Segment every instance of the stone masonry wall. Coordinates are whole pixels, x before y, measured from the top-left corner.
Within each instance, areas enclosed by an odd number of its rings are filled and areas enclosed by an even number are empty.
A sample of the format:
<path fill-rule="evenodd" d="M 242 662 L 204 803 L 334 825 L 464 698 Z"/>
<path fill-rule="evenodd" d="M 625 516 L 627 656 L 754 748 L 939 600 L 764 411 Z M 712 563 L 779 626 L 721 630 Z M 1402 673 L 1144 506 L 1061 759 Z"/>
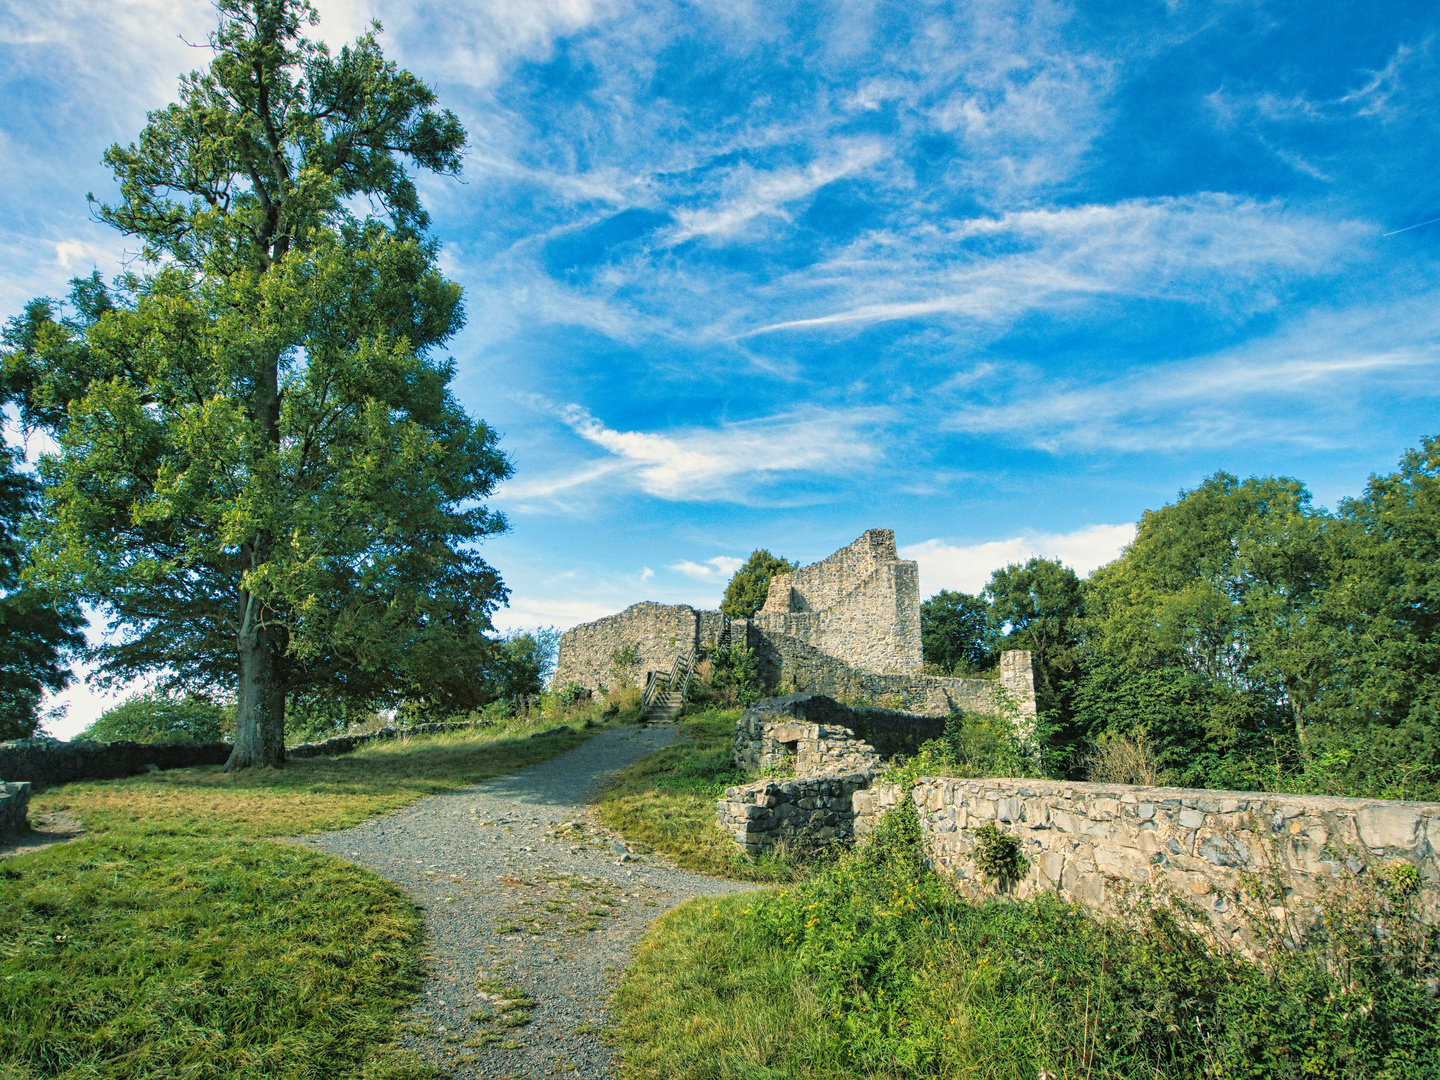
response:
<path fill-rule="evenodd" d="M 738 767 L 757 770 L 779 765 L 791 758 L 795 759 L 794 776 L 799 777 L 861 773 L 871 777 L 882 769 L 880 754 L 853 730 L 853 712 L 845 706 L 823 695 L 793 695 L 785 698 L 770 699 L 746 710 L 737 722 L 732 744 L 733 757 Z"/>
<path fill-rule="evenodd" d="M 860 669 L 872 672 L 918 672 L 921 665 L 918 564 L 898 559 L 892 530 L 870 530 L 850 545 L 818 563 L 772 579 L 765 604 L 752 623 L 763 636 L 793 638 Z"/>
<path fill-rule="evenodd" d="M 1245 886 L 1251 876 L 1279 885 L 1282 897 L 1265 913 L 1299 938 L 1311 927 L 1322 892 L 1356 875 L 1384 873 L 1389 864 L 1406 863 L 1419 872 L 1418 916 L 1429 925 L 1440 923 L 1440 804 L 1033 780 L 921 778 L 912 789 L 932 864 L 966 882 L 976 882 L 976 827 L 991 823 L 1021 841 L 1027 871 L 1010 891 L 1019 898 L 1053 888 L 1066 898 L 1112 912 L 1130 890 L 1143 885 L 1161 886 L 1202 910 L 1217 938 L 1245 951 L 1255 944 Z M 853 795 L 855 835 L 871 832 L 881 814 L 903 796 L 899 786 L 881 784 Z"/>
<path fill-rule="evenodd" d="M 871 781 L 865 773 L 842 776 L 766 780 L 729 789 L 717 805 L 717 823 L 735 836 L 738 844 L 746 853 L 755 855 L 774 847 L 779 842 L 825 845 L 848 839 L 853 833 L 853 795 Z"/>
<path fill-rule="evenodd" d="M 147 744 L 124 741 L 113 742 L 21 740 L 0 745 L 0 778 L 25 779 L 38 789 L 79 780 L 120 778 L 158 770 L 225 764 L 233 748 L 226 742 Z M 345 754 L 370 741 L 438 733 L 492 725 L 491 721 L 420 724 L 405 728 L 386 728 L 287 747 L 285 753 L 288 760 Z"/>
<path fill-rule="evenodd" d="M 12 783 L 0 781 L 0 837 L 13 837 L 27 831 L 27 812 L 31 789 L 31 784 L 27 782 Z"/>
<path fill-rule="evenodd" d="M 577 684 L 593 690 L 602 684 L 614 687 L 618 680 L 611 657 L 616 650 L 626 645 L 636 645 L 641 661 L 629 676 L 637 685 L 644 686 L 646 671 L 669 672 L 679 652 L 703 644 L 699 639 L 700 613 L 686 605 L 664 605 L 648 601 L 635 604 L 618 614 L 572 628 L 561 635 L 556 670 L 551 684 L 556 687 Z"/>
<path fill-rule="evenodd" d="M 750 636 L 763 683 L 781 693 L 808 692 L 840 698 L 890 703 L 904 711 L 931 716 L 944 716 L 956 711 L 991 713 L 997 712 L 996 686 L 1004 687 L 1021 714 L 1033 714 L 1036 709 L 1029 652 L 1021 651 L 1001 653 L 1001 680 L 943 677 L 918 674 L 865 672 L 796 638 L 780 634 L 766 634 L 762 630 Z"/>

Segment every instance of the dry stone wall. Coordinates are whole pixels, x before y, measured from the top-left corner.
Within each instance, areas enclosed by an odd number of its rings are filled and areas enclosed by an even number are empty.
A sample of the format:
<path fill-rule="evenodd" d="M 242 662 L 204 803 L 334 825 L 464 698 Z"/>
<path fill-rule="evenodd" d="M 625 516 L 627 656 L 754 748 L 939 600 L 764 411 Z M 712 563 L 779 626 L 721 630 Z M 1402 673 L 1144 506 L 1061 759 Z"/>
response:
<path fill-rule="evenodd" d="M 113 779 L 155 771 L 226 763 L 233 748 L 226 742 L 153 744 L 124 741 L 108 742 L 61 742 L 42 739 L 27 739 L 0 744 L 0 779 L 24 780 L 34 784 L 36 789 L 85 779 Z M 437 733 L 492 725 L 491 721 L 421 724 L 403 728 L 381 728 L 375 731 L 339 736 L 326 740 L 287 747 L 285 753 L 288 760 L 345 754 L 370 741 Z"/>
<path fill-rule="evenodd" d="M 15 783 L 0 781 L 0 837 L 13 837 L 27 831 L 27 814 L 31 788 L 31 784 L 27 782 Z"/>
<path fill-rule="evenodd" d="M 1429 925 L 1440 924 L 1440 804 L 1034 780 L 921 778 L 912 789 L 931 863 L 964 882 L 977 883 L 977 829 L 989 823 L 1020 841 L 1026 872 L 1010 889 L 1019 898 L 1047 889 L 1102 911 L 1113 911 L 1139 886 L 1156 886 L 1203 912 L 1217 937 L 1245 951 L 1254 945 L 1255 892 L 1248 887 L 1260 881 L 1276 888 L 1279 898 L 1260 915 L 1285 927 L 1299 940 L 1314 923 L 1323 893 L 1359 876 L 1395 873 L 1394 867 L 1411 867 L 1418 876 L 1418 916 Z M 857 837 L 872 831 L 882 813 L 903 798 L 900 786 L 881 784 L 853 795 L 854 826 Z"/>
<path fill-rule="evenodd" d="M 853 795 L 871 781 L 867 774 L 858 773 L 845 776 L 775 779 L 728 789 L 717 805 L 717 823 L 732 834 L 743 851 L 755 855 L 771 849 L 780 841 L 814 847 L 848 840 L 853 834 Z"/>

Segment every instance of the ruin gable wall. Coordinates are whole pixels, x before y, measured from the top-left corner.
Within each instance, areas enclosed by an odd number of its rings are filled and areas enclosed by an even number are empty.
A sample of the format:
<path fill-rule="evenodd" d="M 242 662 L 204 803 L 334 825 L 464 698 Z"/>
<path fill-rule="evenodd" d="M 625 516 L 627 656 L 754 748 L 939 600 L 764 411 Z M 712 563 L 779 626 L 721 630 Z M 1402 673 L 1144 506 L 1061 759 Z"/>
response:
<path fill-rule="evenodd" d="M 795 639 L 866 672 L 919 672 L 922 664 L 917 563 L 896 558 L 893 530 L 870 530 L 855 542 L 821 562 L 772 580 L 765 605 L 752 622 L 758 633 L 770 637 L 781 635 Z"/>

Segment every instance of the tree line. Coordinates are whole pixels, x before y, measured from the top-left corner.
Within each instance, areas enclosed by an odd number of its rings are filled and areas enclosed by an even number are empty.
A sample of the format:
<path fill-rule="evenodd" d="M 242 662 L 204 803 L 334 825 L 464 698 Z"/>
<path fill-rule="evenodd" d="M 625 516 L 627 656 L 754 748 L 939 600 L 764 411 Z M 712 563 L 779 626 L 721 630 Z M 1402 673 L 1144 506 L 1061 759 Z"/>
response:
<path fill-rule="evenodd" d="M 1135 538 L 1119 558 L 1083 579 L 1058 561 L 1035 558 L 997 570 L 979 595 L 944 590 L 921 604 L 923 650 L 929 671 L 975 675 L 993 666 L 1001 649 L 1029 649 L 1034 655 L 1037 697 L 1050 767 L 1060 775 L 1226 788 L 1276 787 L 1318 793 L 1440 799 L 1440 438 L 1404 453 L 1396 472 L 1372 476 L 1361 495 L 1343 500 L 1334 513 L 1315 506 L 1303 482 L 1282 477 L 1239 478 L 1221 471 L 1140 520 Z"/>

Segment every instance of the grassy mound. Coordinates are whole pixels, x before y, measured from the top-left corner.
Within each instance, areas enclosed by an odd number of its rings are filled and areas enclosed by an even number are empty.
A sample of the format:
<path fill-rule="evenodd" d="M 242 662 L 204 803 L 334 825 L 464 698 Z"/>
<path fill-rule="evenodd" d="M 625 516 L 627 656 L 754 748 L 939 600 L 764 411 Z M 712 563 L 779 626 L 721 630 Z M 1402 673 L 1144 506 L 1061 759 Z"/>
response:
<path fill-rule="evenodd" d="M 36 810 L 66 810 L 80 817 L 90 834 L 80 840 L 0 862 L 0 1079 L 52 1078 L 293 1077 L 417 1080 L 439 1074 L 398 1048 L 396 1023 L 422 982 L 420 916 L 404 894 L 369 871 L 305 849 L 259 839 L 345 827 L 436 793 L 464 786 L 550 758 L 584 740 L 583 734 L 530 740 L 531 728 L 510 726 L 367 745 L 354 754 L 231 775 L 212 769 L 178 770 L 136 778 L 65 785 L 36 796 Z"/>

